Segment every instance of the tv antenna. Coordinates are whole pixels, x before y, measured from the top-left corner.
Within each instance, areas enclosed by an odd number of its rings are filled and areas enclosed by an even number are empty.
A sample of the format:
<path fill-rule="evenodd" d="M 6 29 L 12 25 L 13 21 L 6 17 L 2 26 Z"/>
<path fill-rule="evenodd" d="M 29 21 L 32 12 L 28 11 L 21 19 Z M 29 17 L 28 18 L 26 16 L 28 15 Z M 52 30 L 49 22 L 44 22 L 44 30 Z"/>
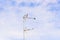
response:
<path fill-rule="evenodd" d="M 26 27 L 25 28 L 25 24 L 24 26 L 26 20 L 29 19 L 37 20 L 36 19 L 36 18 L 29 17 L 28 14 L 28 13 L 24 15 L 23 18 L 23 40 L 27 39 L 26 38 L 26 32 L 34 29 L 35 28 L 29 29 Z"/>

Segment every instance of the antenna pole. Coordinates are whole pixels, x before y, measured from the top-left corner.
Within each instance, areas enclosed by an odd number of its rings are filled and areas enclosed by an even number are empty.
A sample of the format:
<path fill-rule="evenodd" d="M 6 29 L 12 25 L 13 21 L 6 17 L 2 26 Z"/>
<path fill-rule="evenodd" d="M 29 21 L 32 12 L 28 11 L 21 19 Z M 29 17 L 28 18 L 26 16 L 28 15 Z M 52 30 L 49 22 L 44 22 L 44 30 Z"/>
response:
<path fill-rule="evenodd" d="M 28 19 L 32 19 L 36 20 L 36 18 L 34 18 L 28 17 L 28 14 L 27 14 L 23 16 L 23 40 L 25 40 L 26 34 L 24 34 L 28 31 L 32 30 L 34 28 L 30 29 L 27 29 L 24 24 L 25 24 L 26 20 Z"/>

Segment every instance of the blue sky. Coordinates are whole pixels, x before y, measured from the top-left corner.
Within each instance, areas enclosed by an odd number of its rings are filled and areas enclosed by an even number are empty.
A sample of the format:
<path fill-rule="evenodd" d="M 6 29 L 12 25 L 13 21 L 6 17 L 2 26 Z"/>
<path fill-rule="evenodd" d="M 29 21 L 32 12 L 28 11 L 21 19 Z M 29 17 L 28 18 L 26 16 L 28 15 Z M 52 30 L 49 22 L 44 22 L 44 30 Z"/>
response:
<path fill-rule="evenodd" d="M 0 40 L 23 40 L 23 25 L 24 23 L 24 27 L 31 29 L 33 28 L 34 29 L 26 32 L 25 33 L 25 40 L 60 40 L 59 36 L 60 38 L 60 13 L 59 15 L 60 11 L 60 1 L 58 0 L 52 0 L 54 1 L 50 0 L 49 1 L 47 0 L 29 0 L 31 1 L 27 0 L 0 0 Z M 35 16 L 36 20 L 31 19 L 27 19 L 23 24 L 23 18 L 22 17 L 26 14 L 28 13 L 28 16 L 32 18 L 34 18 Z"/>

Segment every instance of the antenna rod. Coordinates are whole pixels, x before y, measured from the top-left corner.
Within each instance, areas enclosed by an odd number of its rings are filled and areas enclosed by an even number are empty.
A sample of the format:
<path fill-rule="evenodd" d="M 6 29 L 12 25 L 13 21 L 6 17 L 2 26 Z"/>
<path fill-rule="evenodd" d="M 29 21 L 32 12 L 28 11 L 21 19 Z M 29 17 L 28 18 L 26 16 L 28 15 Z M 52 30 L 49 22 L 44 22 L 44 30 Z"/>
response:
<path fill-rule="evenodd" d="M 34 18 L 28 17 L 28 14 L 27 14 L 23 16 L 23 40 L 25 40 L 25 33 L 28 31 L 33 30 L 33 28 L 31 29 L 26 28 L 24 24 L 26 23 L 24 22 L 28 19 L 32 19 L 36 20 L 36 18 Z"/>

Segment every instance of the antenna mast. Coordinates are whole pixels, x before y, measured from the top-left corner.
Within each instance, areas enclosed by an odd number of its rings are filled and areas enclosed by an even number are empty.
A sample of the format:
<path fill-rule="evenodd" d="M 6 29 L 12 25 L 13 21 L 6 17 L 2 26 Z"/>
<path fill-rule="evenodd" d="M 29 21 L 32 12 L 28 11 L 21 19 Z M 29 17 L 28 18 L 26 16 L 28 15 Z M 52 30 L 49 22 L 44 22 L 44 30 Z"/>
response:
<path fill-rule="evenodd" d="M 28 13 L 24 15 L 23 18 L 23 40 L 27 39 L 26 38 L 26 32 L 32 30 L 33 30 L 33 28 L 31 29 L 26 28 L 25 25 L 24 25 L 27 19 L 32 19 L 36 20 L 36 18 L 34 18 L 28 17 Z"/>

